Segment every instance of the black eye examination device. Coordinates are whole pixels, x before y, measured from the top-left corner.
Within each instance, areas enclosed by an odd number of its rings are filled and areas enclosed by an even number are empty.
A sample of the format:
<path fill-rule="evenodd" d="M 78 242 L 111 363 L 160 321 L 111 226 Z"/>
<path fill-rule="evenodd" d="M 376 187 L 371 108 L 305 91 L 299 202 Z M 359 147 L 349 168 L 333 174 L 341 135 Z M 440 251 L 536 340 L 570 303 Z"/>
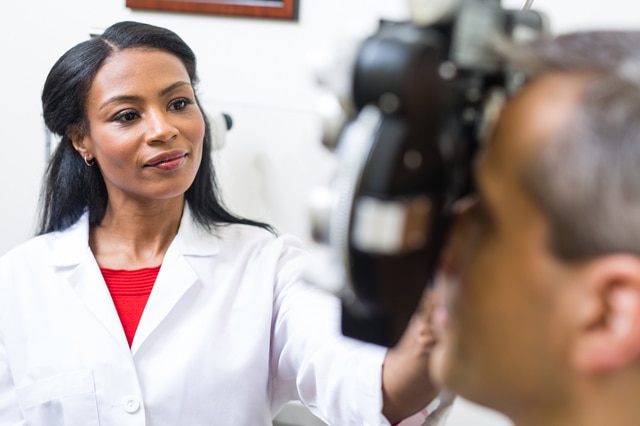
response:
<path fill-rule="evenodd" d="M 411 11 L 412 19 L 406 22 L 381 21 L 376 32 L 357 44 L 348 67 L 343 67 L 342 86 L 326 75 L 319 80 L 333 109 L 326 107 L 323 143 L 336 154 L 336 170 L 331 183 L 313 193 L 310 203 L 314 239 L 327 249 L 323 271 L 314 281 L 339 296 L 342 302 L 342 331 L 346 336 L 386 346 L 393 346 L 402 334 L 424 291 L 431 283 L 450 224 L 453 203 L 473 190 L 471 163 L 491 115 L 495 115 L 504 98 L 523 82 L 523 74 L 504 66 L 493 48 L 497 40 L 530 41 L 546 34 L 548 30 L 545 16 L 530 9 L 530 0 L 519 10 L 506 10 L 498 0 L 414 0 Z"/>

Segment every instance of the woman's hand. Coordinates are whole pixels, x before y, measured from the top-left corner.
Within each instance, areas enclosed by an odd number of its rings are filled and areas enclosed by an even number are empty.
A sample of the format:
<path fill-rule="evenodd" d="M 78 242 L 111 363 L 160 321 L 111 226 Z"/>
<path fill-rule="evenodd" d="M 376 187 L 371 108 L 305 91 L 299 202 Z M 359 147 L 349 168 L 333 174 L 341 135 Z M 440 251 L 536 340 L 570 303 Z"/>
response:
<path fill-rule="evenodd" d="M 427 289 L 423 294 L 422 298 L 405 331 L 397 345 L 389 349 L 385 358 L 382 371 L 383 413 L 391 423 L 396 423 L 410 416 L 426 407 L 438 395 L 438 390 L 429 378 L 429 361 L 431 350 L 435 343 L 435 339 L 430 324 L 430 318 L 433 305 L 431 291 Z"/>

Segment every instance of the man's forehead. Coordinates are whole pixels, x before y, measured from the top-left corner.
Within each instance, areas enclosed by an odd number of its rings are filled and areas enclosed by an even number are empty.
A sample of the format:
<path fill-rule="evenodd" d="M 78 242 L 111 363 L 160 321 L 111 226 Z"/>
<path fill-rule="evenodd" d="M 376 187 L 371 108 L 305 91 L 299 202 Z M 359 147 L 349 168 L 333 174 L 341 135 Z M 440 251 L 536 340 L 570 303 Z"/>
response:
<path fill-rule="evenodd" d="M 584 92 L 589 77 L 583 74 L 564 72 L 555 72 L 540 76 L 529 82 L 505 104 L 492 134 L 483 148 L 485 152 L 481 155 L 496 166 L 503 163 L 515 166 L 524 166 L 529 158 L 544 145 L 557 138 L 567 127 L 576 111 L 580 99 Z"/>

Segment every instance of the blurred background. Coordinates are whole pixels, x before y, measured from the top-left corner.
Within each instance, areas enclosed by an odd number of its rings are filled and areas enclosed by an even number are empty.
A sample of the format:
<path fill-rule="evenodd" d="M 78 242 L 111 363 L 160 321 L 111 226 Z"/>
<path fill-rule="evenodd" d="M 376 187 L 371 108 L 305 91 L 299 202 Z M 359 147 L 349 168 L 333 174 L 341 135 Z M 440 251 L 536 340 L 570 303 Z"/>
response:
<path fill-rule="evenodd" d="M 33 235 L 40 184 L 47 159 L 47 137 L 41 116 L 40 95 L 45 77 L 55 60 L 70 47 L 119 20 L 136 20 L 167 27 L 177 32 L 192 47 L 199 59 L 200 98 L 209 113 L 225 112 L 233 118 L 233 128 L 226 136 L 224 146 L 214 154 L 226 204 L 238 214 L 271 223 L 282 232 L 297 234 L 311 249 L 307 203 L 308 191 L 331 177 L 333 158 L 320 144 L 320 124 L 316 106 L 318 91 L 313 70 L 320 54 L 371 34 L 381 19 L 408 19 L 408 7 L 405 0 L 299 0 L 298 19 L 293 21 L 190 13 L 138 11 L 127 8 L 124 0 L 3 0 L 0 6 L 0 77 L 3 99 L 0 103 L 1 148 L 0 153 L 0 255 Z M 550 17 L 552 32 L 559 33 L 580 29 L 610 29 L 638 27 L 640 20 L 628 0 L 534 0 L 533 8 L 544 12 Z M 457 400 L 447 425 L 472 426 L 508 426 L 509 422 L 501 416 L 462 400 Z M 319 425 L 300 406 L 293 404 L 283 411 L 277 421 L 281 425 Z M 502 0 L 505 7 L 520 8 L 524 0 Z"/>

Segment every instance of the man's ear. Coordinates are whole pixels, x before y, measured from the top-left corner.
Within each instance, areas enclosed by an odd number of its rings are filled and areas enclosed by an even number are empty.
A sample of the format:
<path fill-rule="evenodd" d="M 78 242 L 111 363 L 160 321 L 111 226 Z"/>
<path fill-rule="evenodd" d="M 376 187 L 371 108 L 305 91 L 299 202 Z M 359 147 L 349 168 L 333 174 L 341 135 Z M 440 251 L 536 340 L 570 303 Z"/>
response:
<path fill-rule="evenodd" d="M 577 301 L 584 304 L 577 308 L 578 316 L 578 327 L 571 355 L 572 364 L 577 370 L 587 373 L 605 372 L 622 368 L 640 360 L 640 258 L 626 254 L 613 254 L 589 261 L 580 275 L 580 281 L 577 285 L 586 286 L 584 297 Z"/>

